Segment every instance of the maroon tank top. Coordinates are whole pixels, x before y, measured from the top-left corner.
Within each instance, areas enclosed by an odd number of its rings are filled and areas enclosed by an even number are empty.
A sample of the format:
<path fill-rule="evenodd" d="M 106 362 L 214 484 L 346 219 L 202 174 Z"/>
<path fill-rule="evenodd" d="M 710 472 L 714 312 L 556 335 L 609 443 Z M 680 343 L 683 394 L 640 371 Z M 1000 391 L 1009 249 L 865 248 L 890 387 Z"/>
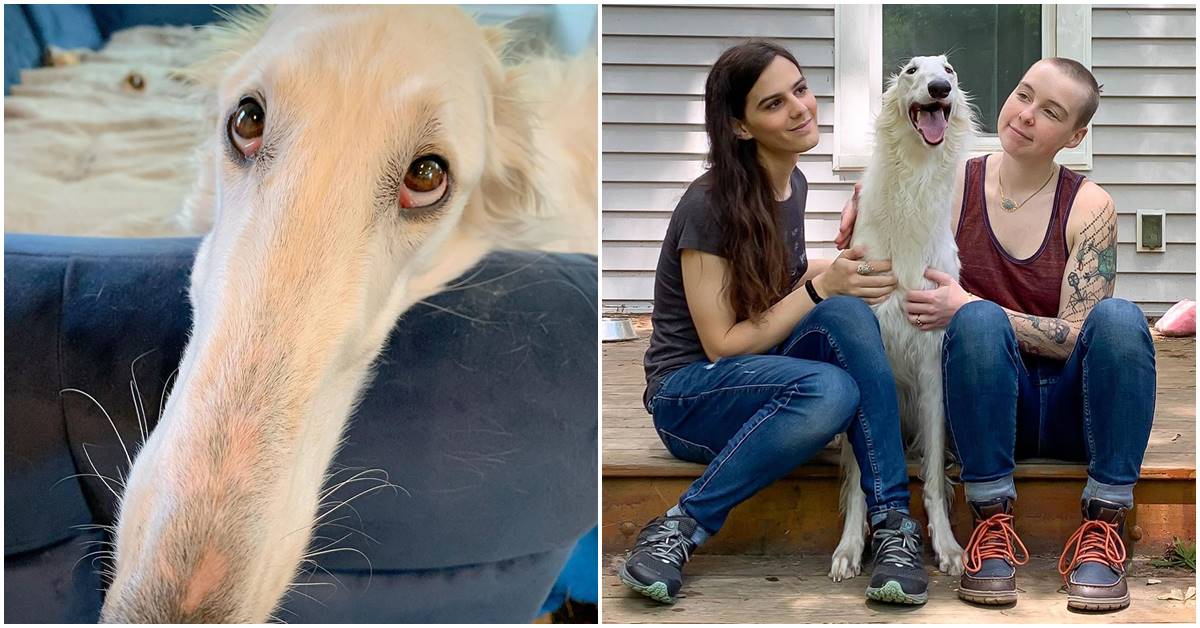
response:
<path fill-rule="evenodd" d="M 1069 255 L 1066 242 L 1066 227 L 1073 202 L 1086 177 L 1062 166 L 1057 182 L 1052 210 L 1041 246 L 1031 257 L 1020 261 L 1005 251 L 993 233 L 988 216 L 985 191 L 986 155 L 968 161 L 966 165 L 963 202 L 955 239 L 958 247 L 961 266 L 960 284 L 969 292 L 1014 311 L 1045 317 L 1058 317 L 1061 283 Z"/>

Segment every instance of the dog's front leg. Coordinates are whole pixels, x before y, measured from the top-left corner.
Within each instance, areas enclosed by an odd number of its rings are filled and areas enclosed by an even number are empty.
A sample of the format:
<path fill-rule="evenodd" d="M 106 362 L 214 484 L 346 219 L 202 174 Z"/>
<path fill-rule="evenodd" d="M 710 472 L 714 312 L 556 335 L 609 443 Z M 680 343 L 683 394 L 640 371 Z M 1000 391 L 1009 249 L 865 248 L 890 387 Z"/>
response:
<path fill-rule="evenodd" d="M 945 476 L 945 423 L 940 362 L 940 355 L 935 353 L 924 371 L 933 375 L 924 380 L 930 385 L 920 387 L 918 403 L 921 429 L 922 469 L 924 504 L 928 516 L 931 544 L 941 571 L 952 576 L 960 575 L 963 570 L 963 550 L 954 537 L 949 518 Z"/>
<path fill-rule="evenodd" d="M 860 473 L 856 459 L 848 439 L 843 434 L 841 450 L 841 463 L 843 483 L 840 492 L 841 510 L 844 516 L 843 535 L 832 556 L 832 564 L 829 577 L 836 582 L 852 578 L 860 573 L 866 527 L 866 513 L 865 496 L 860 485 Z"/>

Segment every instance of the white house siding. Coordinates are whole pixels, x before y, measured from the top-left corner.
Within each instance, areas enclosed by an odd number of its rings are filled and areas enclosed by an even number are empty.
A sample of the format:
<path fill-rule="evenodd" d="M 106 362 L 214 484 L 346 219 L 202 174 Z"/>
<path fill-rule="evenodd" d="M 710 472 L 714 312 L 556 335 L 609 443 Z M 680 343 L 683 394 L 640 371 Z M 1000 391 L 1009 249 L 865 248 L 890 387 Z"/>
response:
<path fill-rule="evenodd" d="M 821 143 L 798 164 L 810 182 L 806 227 L 811 258 L 832 257 L 838 215 L 860 173 L 832 170 L 834 19 L 833 5 L 777 6 L 604 6 L 602 16 L 603 49 L 602 162 L 602 292 L 605 311 L 646 312 L 653 299 L 653 274 L 670 213 L 687 184 L 701 173 L 707 144 L 703 128 L 703 86 L 708 69 L 723 49 L 748 37 L 769 37 L 789 47 L 800 61 L 818 100 Z M 1119 210 L 1118 276 L 1116 295 L 1137 302 L 1150 315 L 1160 314 L 1176 300 L 1195 297 L 1196 50 L 1194 6 L 1106 5 L 1092 8 L 1092 69 L 1105 88 L 1093 126 L 1093 170 L 1085 173 L 1112 193 Z M 1166 253 L 1136 253 L 1135 210 L 1166 210 Z"/>

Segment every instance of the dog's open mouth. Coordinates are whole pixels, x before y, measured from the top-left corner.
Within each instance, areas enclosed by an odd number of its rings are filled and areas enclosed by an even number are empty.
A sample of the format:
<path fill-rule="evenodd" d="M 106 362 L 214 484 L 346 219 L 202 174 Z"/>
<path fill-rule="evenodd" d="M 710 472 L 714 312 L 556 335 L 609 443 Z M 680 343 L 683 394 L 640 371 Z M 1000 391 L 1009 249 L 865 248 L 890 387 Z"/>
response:
<path fill-rule="evenodd" d="M 910 120 L 915 128 L 928 145 L 938 145 L 943 141 L 952 107 L 949 103 L 944 104 L 936 101 L 925 105 L 915 103 L 910 106 L 909 112 Z"/>

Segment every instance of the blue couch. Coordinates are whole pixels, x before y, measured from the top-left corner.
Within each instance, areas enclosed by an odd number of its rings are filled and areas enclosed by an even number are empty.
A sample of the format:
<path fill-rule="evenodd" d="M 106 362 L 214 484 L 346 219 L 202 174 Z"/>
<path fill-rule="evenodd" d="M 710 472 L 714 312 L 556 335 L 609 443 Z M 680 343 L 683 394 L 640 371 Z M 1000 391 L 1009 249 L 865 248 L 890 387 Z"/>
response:
<path fill-rule="evenodd" d="M 354 502 L 362 521 L 351 522 L 379 544 L 354 534 L 340 545 L 365 552 L 373 567 L 352 551 L 322 555 L 312 581 L 336 582 L 337 587 L 305 587 L 319 602 L 295 594 L 286 598 L 281 618 L 290 622 L 527 622 L 540 611 L 578 539 L 593 531 L 551 598 L 596 601 L 597 405 L 597 270 L 594 256 L 500 252 L 489 256 L 468 274 L 478 287 L 437 295 L 403 315 L 387 343 L 377 373 L 350 424 L 336 466 L 381 468 L 409 494 L 380 491 Z M 91 526 L 113 524 L 117 500 L 97 478 L 71 476 L 90 472 L 87 455 L 106 476 L 126 473 L 125 457 L 106 418 L 91 400 L 62 388 L 84 389 L 106 406 L 126 444 L 139 439 L 129 382 L 133 367 L 153 427 L 161 394 L 181 355 L 191 323 L 186 284 L 199 239 L 92 239 L 8 234 L 5 238 L 5 622 L 92 622 L 98 618 L 103 588 L 81 542 L 107 538 Z M 330 527 L 315 534 L 337 539 L 346 532 Z"/>

